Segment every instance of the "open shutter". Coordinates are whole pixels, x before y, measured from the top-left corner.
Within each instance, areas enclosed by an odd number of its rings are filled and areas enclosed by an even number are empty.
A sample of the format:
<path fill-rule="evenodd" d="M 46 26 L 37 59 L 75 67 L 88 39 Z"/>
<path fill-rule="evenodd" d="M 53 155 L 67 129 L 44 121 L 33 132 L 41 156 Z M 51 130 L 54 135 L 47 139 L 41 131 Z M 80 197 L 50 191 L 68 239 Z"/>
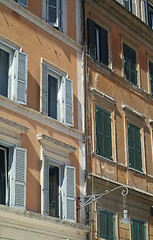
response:
<path fill-rule="evenodd" d="M 100 51 L 101 55 L 100 53 L 101 59 L 101 63 L 102 63 L 107 66 L 108 66 L 108 32 L 104 29 L 100 27 L 99 26 L 100 32 Z"/>
<path fill-rule="evenodd" d="M 26 178 L 27 160 L 27 150 L 25 149 L 16 147 L 14 150 L 13 163 L 14 168 L 13 175 L 13 184 L 11 194 L 14 196 L 11 196 L 11 204 L 14 208 L 15 207 L 22 209 L 26 209 Z"/>
<path fill-rule="evenodd" d="M 48 115 L 48 67 L 46 65 L 42 64 L 41 73 L 41 112 L 45 114 L 46 115 Z"/>
<path fill-rule="evenodd" d="M 132 0 L 130 4 L 131 4 L 132 11 L 131 12 L 135 15 L 136 10 L 135 9 L 135 1 Z"/>
<path fill-rule="evenodd" d="M 56 27 L 60 27 L 60 2 L 59 0 L 55 0 L 53 1 L 47 0 L 47 22 L 53 26 Z"/>
<path fill-rule="evenodd" d="M 73 81 L 71 79 L 67 78 L 62 77 L 64 78 L 62 79 L 63 89 L 63 97 L 62 101 L 64 105 L 64 110 L 63 108 L 64 114 L 63 118 L 64 123 L 70 126 L 73 126 L 74 124 L 73 107 Z"/>
<path fill-rule="evenodd" d="M 136 15 L 139 19 L 140 17 L 140 11 L 141 7 L 140 0 L 136 0 Z"/>
<path fill-rule="evenodd" d="M 97 56 L 96 51 L 96 37 L 95 24 L 92 20 L 88 19 L 87 20 L 88 39 L 88 53 L 92 58 L 96 59 L 96 54 Z"/>
<path fill-rule="evenodd" d="M 45 215 L 49 215 L 49 166 L 48 159 L 45 157 L 43 161 L 42 172 L 42 214 Z"/>
<path fill-rule="evenodd" d="M 18 0 L 18 3 L 23 6 L 26 7 L 28 7 L 28 0 Z"/>
<path fill-rule="evenodd" d="M 65 166 L 64 174 L 63 187 L 63 219 L 73 222 L 76 222 L 76 169 L 73 167 L 69 166 Z"/>
<path fill-rule="evenodd" d="M 24 53 L 19 51 L 16 51 L 15 54 L 16 59 L 16 63 L 15 74 L 17 82 L 16 83 L 16 99 L 19 103 L 26 104 L 27 102 L 27 54 Z"/>

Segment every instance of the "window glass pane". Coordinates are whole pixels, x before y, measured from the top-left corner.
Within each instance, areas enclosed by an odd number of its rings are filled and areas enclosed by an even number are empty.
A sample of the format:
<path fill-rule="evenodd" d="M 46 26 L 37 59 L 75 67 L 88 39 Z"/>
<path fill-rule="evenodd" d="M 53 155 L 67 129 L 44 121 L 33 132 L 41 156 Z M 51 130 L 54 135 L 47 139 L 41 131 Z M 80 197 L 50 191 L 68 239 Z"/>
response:
<path fill-rule="evenodd" d="M 6 148 L 0 147 L 0 204 L 1 204 L 5 205 L 6 203 L 6 189 L 7 185 L 8 171 L 8 150 Z"/>
<path fill-rule="evenodd" d="M 49 22 L 54 24 L 55 22 L 56 24 L 56 8 L 50 7 L 49 5 L 49 14 L 48 12 L 49 16 L 48 15 L 49 19 Z"/>
<path fill-rule="evenodd" d="M 55 166 L 49 165 L 49 216 L 58 217 L 59 217 L 59 168 Z"/>
<path fill-rule="evenodd" d="M 56 8 L 56 4 L 57 0 L 49 0 L 49 5 L 55 6 Z"/>
<path fill-rule="evenodd" d="M 0 50 L 0 95 L 2 95 L 6 97 L 8 96 L 8 78 L 9 62 L 9 53 L 6 52 L 1 49 Z"/>
<path fill-rule="evenodd" d="M 51 118 L 57 119 L 57 102 L 58 94 L 57 96 L 58 92 L 58 80 L 55 78 L 49 75 L 48 76 L 48 116 L 53 117 Z"/>

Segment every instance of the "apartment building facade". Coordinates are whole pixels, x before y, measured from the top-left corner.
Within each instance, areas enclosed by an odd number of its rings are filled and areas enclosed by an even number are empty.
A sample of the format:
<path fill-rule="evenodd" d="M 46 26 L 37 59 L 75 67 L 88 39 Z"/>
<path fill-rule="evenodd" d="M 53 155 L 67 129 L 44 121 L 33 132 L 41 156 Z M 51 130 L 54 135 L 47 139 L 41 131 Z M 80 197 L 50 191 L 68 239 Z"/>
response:
<path fill-rule="evenodd" d="M 87 144 L 88 164 L 88 195 L 93 197 L 90 202 L 89 207 L 89 220 L 91 228 L 90 239 L 111 239 L 146 240 L 153 239 L 153 214 L 152 210 L 153 196 L 153 100 L 152 96 L 153 92 L 153 43 L 152 20 L 153 16 L 152 7 L 153 1 L 117 0 L 85 0 L 85 6 L 86 41 L 87 81 L 87 132 L 88 140 Z M 126 219 L 127 210 L 130 223 L 122 223 L 123 213 Z"/>
<path fill-rule="evenodd" d="M 77 214 L 76 205 L 76 198 L 85 195 L 84 179 L 85 161 L 83 136 L 84 126 L 83 103 L 82 49 L 81 44 L 81 1 L 75 0 L 39 0 L 35 1 L 25 0 L 0 0 L 0 7 L 0 109 L 0 180 L 0 239 L 79 239 L 85 239 L 89 229 L 85 224 L 85 213 L 83 208 Z"/>

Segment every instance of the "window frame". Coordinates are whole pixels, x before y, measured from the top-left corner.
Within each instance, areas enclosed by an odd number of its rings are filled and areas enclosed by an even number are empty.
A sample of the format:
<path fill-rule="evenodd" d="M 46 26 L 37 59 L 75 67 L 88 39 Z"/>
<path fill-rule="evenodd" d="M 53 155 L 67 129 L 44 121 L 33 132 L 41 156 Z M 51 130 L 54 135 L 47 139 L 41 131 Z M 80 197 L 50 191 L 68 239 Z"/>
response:
<path fill-rule="evenodd" d="M 26 0 L 26 1 L 25 5 L 22 1 L 23 0 L 13 0 L 22 6 L 26 8 L 28 8 L 28 0 Z"/>
<path fill-rule="evenodd" d="M 146 222 L 144 221 L 133 218 L 131 220 L 131 240 L 140 240 L 141 239 L 140 236 L 141 232 L 140 234 L 140 224 L 144 224 L 143 225 L 144 230 L 143 228 L 144 234 L 144 240 L 146 240 Z M 133 238 L 133 224 L 134 222 L 138 224 L 137 228 L 138 226 L 139 236 L 138 235 L 136 239 Z"/>
<path fill-rule="evenodd" d="M 94 16 L 90 19 L 91 18 L 87 18 L 87 30 L 90 28 L 90 31 L 87 31 L 87 40 L 88 55 L 94 59 L 95 60 L 107 67 L 112 67 L 111 59 L 110 46 L 110 27 L 109 27 L 105 24 L 101 24 L 101 21 L 95 16 Z M 95 44 L 91 44 L 95 46 L 95 56 L 92 54 L 90 54 L 90 50 L 91 42 L 92 42 L 90 33 L 91 31 L 91 26 L 92 28 L 92 32 L 94 32 L 94 40 Z M 106 33 L 107 35 L 107 39 L 105 38 L 103 42 L 103 45 L 106 39 L 107 41 L 107 47 L 106 51 L 105 48 L 103 51 L 102 42 L 101 40 L 100 40 L 102 32 L 102 31 Z M 104 56 L 107 51 L 107 61 Z M 98 40 L 97 38 L 98 36 Z M 93 37 L 93 34 L 92 35 Z"/>
<path fill-rule="evenodd" d="M 115 240 L 115 217 L 114 213 L 106 210 L 104 210 L 100 208 L 98 212 L 98 222 L 99 230 L 98 228 L 99 232 L 99 237 L 103 239 L 114 240 Z M 105 230 L 107 230 L 107 234 L 106 235 L 102 234 L 102 232 L 100 226 L 101 226 L 100 221 L 100 213 L 102 212 L 106 214 L 107 214 L 107 218 L 106 222 L 107 221 L 106 225 L 107 229 Z M 108 223 L 107 225 L 108 221 L 108 215 L 111 215 L 112 216 L 113 226 L 113 235 L 112 237 L 108 237 Z"/>
<path fill-rule="evenodd" d="M 152 3 L 148 1 L 148 25 L 152 30 L 153 28 L 153 3 Z M 151 18 L 150 16 L 151 14 Z M 150 9 L 151 9 L 151 10 L 150 11 Z"/>

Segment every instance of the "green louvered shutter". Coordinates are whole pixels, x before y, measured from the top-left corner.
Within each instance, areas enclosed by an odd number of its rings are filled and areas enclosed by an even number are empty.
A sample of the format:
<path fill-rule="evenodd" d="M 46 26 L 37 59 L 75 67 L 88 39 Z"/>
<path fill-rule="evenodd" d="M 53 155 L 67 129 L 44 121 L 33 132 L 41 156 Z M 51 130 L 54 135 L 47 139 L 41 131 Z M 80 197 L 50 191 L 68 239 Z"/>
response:
<path fill-rule="evenodd" d="M 124 43 L 123 42 L 123 47 L 124 63 L 124 76 L 125 76 L 127 80 L 136 85 L 137 83 L 137 79 L 136 62 L 136 54 L 135 50 L 134 50 L 128 46 Z"/>
<path fill-rule="evenodd" d="M 107 237 L 107 213 L 102 211 L 99 211 L 99 236 L 105 238 Z"/>
<path fill-rule="evenodd" d="M 139 225 L 139 230 L 140 240 L 145 240 L 145 226 L 144 222 L 140 222 Z"/>
<path fill-rule="evenodd" d="M 88 53 L 92 58 L 96 59 L 96 54 L 97 56 L 96 51 L 96 37 L 95 24 L 92 20 L 88 19 L 87 20 L 88 39 Z"/>
<path fill-rule="evenodd" d="M 134 220 L 132 222 L 132 240 L 138 240 L 138 234 L 139 236 L 138 229 L 138 222 Z"/>
<path fill-rule="evenodd" d="M 107 66 L 108 66 L 109 61 L 108 60 L 108 32 L 104 29 L 100 27 L 99 26 L 100 36 L 100 59 L 101 63 Z"/>
<path fill-rule="evenodd" d="M 145 240 L 146 238 L 145 223 L 145 222 L 138 220 L 133 219 L 132 222 L 132 240 Z"/>
<path fill-rule="evenodd" d="M 151 93 L 153 96 L 153 64 L 150 60 L 149 62 L 149 73 L 150 83 L 150 87 Z"/>
<path fill-rule="evenodd" d="M 96 152 L 100 155 L 110 159 L 112 159 L 112 152 L 111 135 L 111 116 L 110 112 L 107 111 L 101 108 L 97 107 L 96 108 L 96 144 Z"/>
<path fill-rule="evenodd" d="M 107 229 L 107 238 L 113 240 L 114 238 L 114 218 L 113 214 L 109 213 L 107 216 L 107 226 L 108 224 Z"/>
<path fill-rule="evenodd" d="M 141 148 L 141 141 L 140 128 L 137 127 L 130 123 L 127 124 L 128 130 L 128 140 L 129 156 L 129 166 L 138 170 L 142 171 L 142 165 Z"/>

